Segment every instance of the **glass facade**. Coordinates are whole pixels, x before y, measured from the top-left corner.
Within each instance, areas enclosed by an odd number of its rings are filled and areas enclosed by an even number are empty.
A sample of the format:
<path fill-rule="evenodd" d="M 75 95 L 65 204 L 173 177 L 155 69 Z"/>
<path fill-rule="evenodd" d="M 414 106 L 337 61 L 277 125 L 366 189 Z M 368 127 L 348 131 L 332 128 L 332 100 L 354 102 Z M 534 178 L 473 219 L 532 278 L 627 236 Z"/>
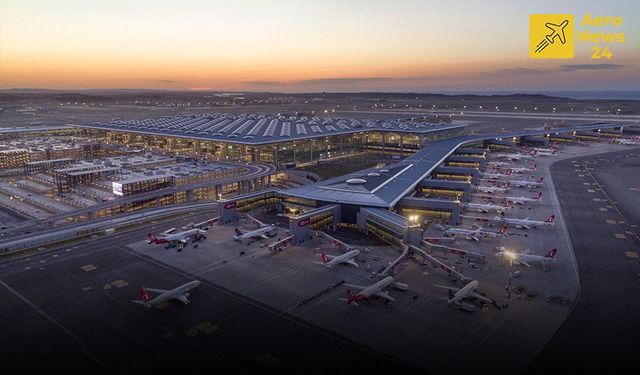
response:
<path fill-rule="evenodd" d="M 208 154 L 218 159 L 227 159 L 248 162 L 260 162 L 273 164 L 280 168 L 292 163 L 297 165 L 316 162 L 368 151 L 375 151 L 395 155 L 407 156 L 417 151 L 427 142 L 438 140 L 461 135 L 465 133 L 465 128 L 437 131 L 429 133 L 416 133 L 381 131 L 361 132 L 337 135 L 260 145 L 244 145 L 226 142 L 181 138 L 169 135 L 164 136 L 130 133 L 123 131 L 89 130 L 95 137 L 102 138 L 109 142 L 128 144 L 150 149 L 191 154 Z"/>

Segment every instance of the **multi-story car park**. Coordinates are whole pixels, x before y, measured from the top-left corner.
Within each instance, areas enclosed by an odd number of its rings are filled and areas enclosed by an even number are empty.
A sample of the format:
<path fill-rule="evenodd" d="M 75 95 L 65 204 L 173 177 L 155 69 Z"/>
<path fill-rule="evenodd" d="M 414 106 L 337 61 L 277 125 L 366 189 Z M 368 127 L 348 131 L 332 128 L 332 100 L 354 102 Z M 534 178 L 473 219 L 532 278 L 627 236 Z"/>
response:
<path fill-rule="evenodd" d="M 145 120 L 115 121 L 110 123 L 78 124 L 72 125 L 87 129 L 87 135 L 108 141 L 148 148 L 195 154 L 208 154 L 220 159 L 229 159 L 247 162 L 262 162 L 282 167 L 288 164 L 304 164 L 367 151 L 396 154 L 401 157 L 413 154 L 430 142 L 465 134 L 466 125 L 457 122 L 435 124 L 414 119 L 398 120 L 376 120 L 295 116 L 287 115 L 275 116 L 267 114 L 210 114 L 206 115 L 188 115 Z"/>

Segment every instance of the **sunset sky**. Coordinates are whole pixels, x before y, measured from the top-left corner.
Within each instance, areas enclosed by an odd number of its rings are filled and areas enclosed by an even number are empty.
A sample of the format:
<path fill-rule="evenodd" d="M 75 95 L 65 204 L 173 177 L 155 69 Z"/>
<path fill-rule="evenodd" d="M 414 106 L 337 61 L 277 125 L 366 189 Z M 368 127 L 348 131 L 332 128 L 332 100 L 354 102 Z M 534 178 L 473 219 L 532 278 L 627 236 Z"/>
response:
<path fill-rule="evenodd" d="M 298 0 L 170 1 L 0 0 L 0 88 L 146 88 L 279 91 L 288 92 L 339 91 L 530 90 L 565 90 L 586 89 L 635 90 L 640 88 L 640 1 L 415 1 L 341 0 L 308 1 Z M 578 24 L 586 12 L 596 16 L 623 16 L 621 27 L 593 27 L 591 32 L 624 32 L 626 42 L 609 44 L 614 57 L 610 60 L 591 60 L 592 44 L 576 43 L 576 58 L 565 60 L 531 60 L 528 54 L 528 20 L 531 13 L 573 13 L 576 17 L 576 30 L 585 29 Z"/>

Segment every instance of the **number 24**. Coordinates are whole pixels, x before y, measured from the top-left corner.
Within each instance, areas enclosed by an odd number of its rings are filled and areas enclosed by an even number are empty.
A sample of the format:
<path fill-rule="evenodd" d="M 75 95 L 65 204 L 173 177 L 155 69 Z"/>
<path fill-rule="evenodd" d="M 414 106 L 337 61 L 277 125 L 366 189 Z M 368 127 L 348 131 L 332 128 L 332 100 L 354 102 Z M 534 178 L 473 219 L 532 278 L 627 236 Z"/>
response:
<path fill-rule="evenodd" d="M 611 51 L 610 51 L 608 46 L 601 50 L 599 47 L 595 47 L 595 46 L 590 49 L 594 52 L 593 53 L 591 57 L 593 59 L 601 59 L 599 58 L 604 57 L 607 59 L 611 59 L 612 55 Z"/>

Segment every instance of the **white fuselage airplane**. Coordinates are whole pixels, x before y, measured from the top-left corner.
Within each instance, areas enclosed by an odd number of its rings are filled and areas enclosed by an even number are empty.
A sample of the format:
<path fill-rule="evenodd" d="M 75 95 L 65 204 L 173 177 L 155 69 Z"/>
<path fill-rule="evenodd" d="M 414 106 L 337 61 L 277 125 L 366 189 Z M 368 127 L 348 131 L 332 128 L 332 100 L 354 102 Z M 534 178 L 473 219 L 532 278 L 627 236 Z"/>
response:
<path fill-rule="evenodd" d="M 322 258 L 323 262 L 314 262 L 320 264 L 326 267 L 330 268 L 338 264 L 348 264 L 356 267 L 360 266 L 353 260 L 360 252 L 360 250 L 353 250 L 344 254 L 336 256 L 334 255 L 328 255 L 324 253 L 320 254 Z"/>
<path fill-rule="evenodd" d="M 539 220 L 532 220 L 528 218 L 522 219 L 508 218 L 500 217 L 496 217 L 493 219 L 502 223 L 516 226 L 517 228 L 528 229 L 535 228 L 539 226 L 554 226 L 555 215 L 550 215 L 547 219 L 543 221 Z"/>
<path fill-rule="evenodd" d="M 478 280 L 472 280 L 461 289 L 442 286 L 443 288 L 447 288 L 449 291 L 449 299 L 447 300 L 448 304 L 453 305 L 462 305 L 464 298 L 476 298 L 481 300 L 485 302 L 492 304 L 496 302 L 476 292 L 479 285 Z"/>
<path fill-rule="evenodd" d="M 496 179 L 505 178 L 512 174 L 512 173 L 511 169 L 508 169 L 506 173 L 497 173 L 485 172 L 481 172 L 481 177 L 483 178 Z"/>
<path fill-rule="evenodd" d="M 534 150 L 531 154 L 527 154 L 514 153 L 512 154 L 507 153 L 499 154 L 494 155 L 499 158 L 507 159 L 512 160 L 534 160 L 536 152 Z"/>
<path fill-rule="evenodd" d="M 555 155 L 556 151 L 557 150 L 554 150 L 550 151 L 536 151 L 536 155 L 541 156 L 551 156 Z"/>
<path fill-rule="evenodd" d="M 393 277 L 389 276 L 369 286 L 362 286 L 351 284 L 344 284 L 346 287 L 356 289 L 360 291 L 355 294 L 350 290 L 352 289 L 347 289 L 347 294 L 348 298 L 344 300 L 348 304 L 354 303 L 352 304 L 358 305 L 358 303 L 368 299 L 373 296 L 384 298 L 387 302 L 392 302 L 396 300 L 386 292 L 382 290 L 390 285 L 394 282 Z"/>
<path fill-rule="evenodd" d="M 616 142 L 623 145 L 640 145 L 640 140 L 632 139 L 618 138 L 614 138 L 614 142 Z"/>
<path fill-rule="evenodd" d="M 471 209 L 475 210 L 479 212 L 485 212 L 485 213 L 493 211 L 498 212 L 503 212 L 507 210 L 511 209 L 511 207 L 508 203 L 503 205 L 491 204 L 469 203 L 465 206 L 469 209 Z"/>
<path fill-rule="evenodd" d="M 543 181 L 544 177 L 540 177 L 540 179 L 538 180 L 509 180 L 510 183 L 517 187 L 538 188 L 543 186 Z"/>
<path fill-rule="evenodd" d="M 510 183 L 508 180 L 504 185 L 500 186 L 478 186 L 477 185 L 476 190 L 484 193 L 501 193 L 506 194 L 509 190 Z"/>
<path fill-rule="evenodd" d="M 166 243 L 171 244 L 178 243 L 185 244 L 192 238 L 196 238 L 203 235 L 207 233 L 200 229 L 195 228 L 189 230 L 180 232 L 178 233 L 172 234 L 167 231 L 161 233 L 157 236 L 151 233 L 148 234 L 148 244 L 162 244 Z"/>
<path fill-rule="evenodd" d="M 249 215 L 247 215 L 259 226 L 258 229 L 253 230 L 245 232 L 244 233 L 238 228 L 235 229 L 235 236 L 232 238 L 236 241 L 240 241 L 244 239 L 267 239 L 273 236 L 272 233 L 278 230 L 275 224 L 270 224 L 270 225 L 263 223 Z"/>
<path fill-rule="evenodd" d="M 507 167 L 514 164 L 511 162 L 505 162 L 491 161 L 487 163 L 487 164 L 492 167 Z"/>
<path fill-rule="evenodd" d="M 143 305 L 150 308 L 155 305 L 163 304 L 171 300 L 177 300 L 185 304 L 189 304 L 188 298 L 192 290 L 200 286 L 201 282 L 196 280 L 184 284 L 171 290 L 155 289 L 142 287 L 140 291 L 141 300 L 133 300 L 132 302 Z M 160 293 L 156 297 L 152 298 L 149 292 Z"/>
<path fill-rule="evenodd" d="M 536 170 L 537 168 L 537 164 L 534 164 L 531 168 L 523 167 L 511 167 L 510 170 L 515 173 L 519 173 L 532 172 Z"/>
<path fill-rule="evenodd" d="M 548 263 L 556 263 L 557 261 L 556 255 L 557 249 L 554 248 L 545 255 L 544 256 L 532 254 L 531 252 L 527 250 L 521 253 L 517 253 L 506 251 L 501 251 L 495 254 L 496 256 L 505 260 L 512 260 L 518 264 L 521 264 L 527 267 L 531 267 L 531 265 L 536 264 L 540 264 L 545 270 Z"/>
<path fill-rule="evenodd" d="M 544 193 L 540 192 L 539 193 L 536 197 L 530 198 L 532 197 L 525 197 L 524 195 L 519 197 L 511 197 L 507 196 L 505 199 L 516 204 L 523 205 L 527 203 L 528 202 L 538 202 L 540 201 L 543 194 Z"/>
<path fill-rule="evenodd" d="M 481 237 L 492 238 L 497 238 L 506 236 L 507 227 L 502 227 L 499 232 L 486 231 L 481 227 L 474 229 L 469 229 L 452 227 L 445 230 L 444 235 L 447 236 L 464 235 L 465 239 L 470 240 L 479 241 Z"/>
<path fill-rule="evenodd" d="M 550 153 L 555 153 L 556 149 L 554 148 L 540 148 L 534 147 L 533 150 L 539 153 L 541 152 Z"/>

